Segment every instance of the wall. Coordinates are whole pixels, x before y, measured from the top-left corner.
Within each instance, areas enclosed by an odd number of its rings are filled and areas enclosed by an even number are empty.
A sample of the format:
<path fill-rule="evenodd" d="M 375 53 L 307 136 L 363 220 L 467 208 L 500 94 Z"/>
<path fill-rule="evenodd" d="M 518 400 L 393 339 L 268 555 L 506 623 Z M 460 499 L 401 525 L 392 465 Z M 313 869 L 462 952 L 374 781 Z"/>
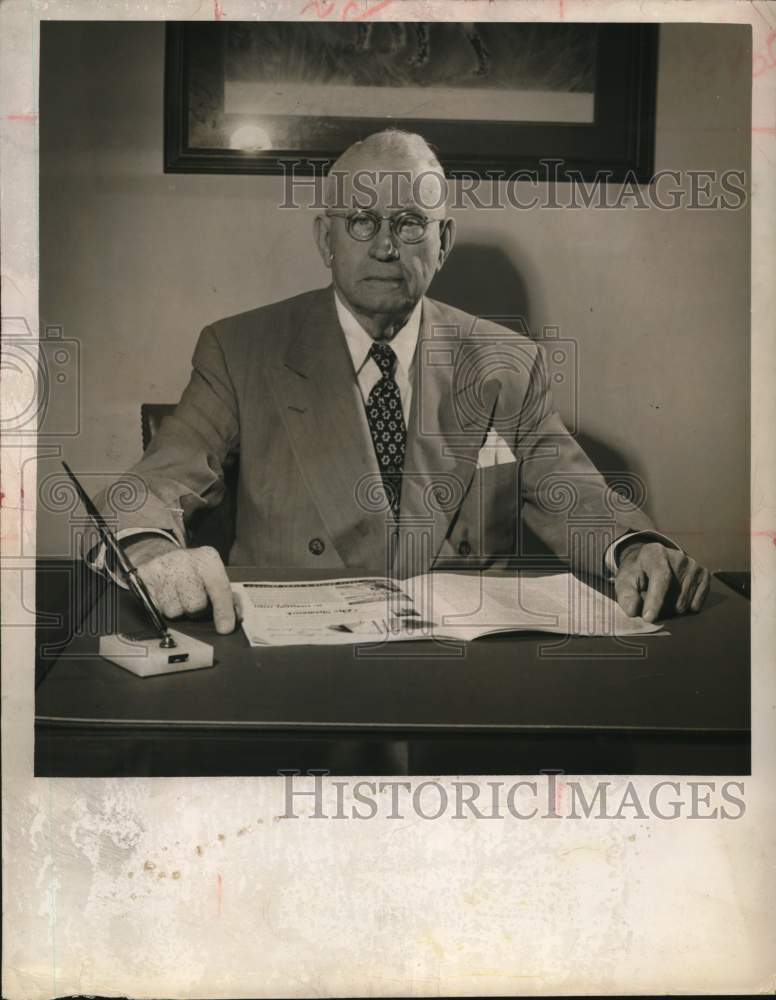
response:
<path fill-rule="evenodd" d="M 43 25 L 40 140 L 41 324 L 56 324 L 80 343 L 80 432 L 61 441 L 64 456 L 94 490 L 135 461 L 140 449 L 139 402 L 176 400 L 187 380 L 190 355 L 200 328 L 208 321 L 328 283 L 310 240 L 311 213 L 278 211 L 279 189 L 276 178 L 163 174 L 162 169 L 163 24 L 155 23 L 64 23 Z M 748 411 L 749 233 L 747 213 L 718 211 L 591 210 L 459 212 L 459 246 L 431 293 L 475 312 L 524 314 L 533 332 L 551 324 L 576 342 L 579 361 L 578 401 L 582 441 L 603 469 L 636 471 L 649 484 L 648 508 L 658 525 L 714 570 L 748 568 Z M 661 28 L 656 167 L 670 169 L 746 169 L 749 161 L 748 27 L 674 24 Z M 69 552 L 69 517 L 40 508 L 37 551 L 53 555 Z M 73 400 L 63 391 L 53 397 L 48 427 L 55 429 Z M 39 461 L 39 487 L 48 496 L 59 459 Z"/>

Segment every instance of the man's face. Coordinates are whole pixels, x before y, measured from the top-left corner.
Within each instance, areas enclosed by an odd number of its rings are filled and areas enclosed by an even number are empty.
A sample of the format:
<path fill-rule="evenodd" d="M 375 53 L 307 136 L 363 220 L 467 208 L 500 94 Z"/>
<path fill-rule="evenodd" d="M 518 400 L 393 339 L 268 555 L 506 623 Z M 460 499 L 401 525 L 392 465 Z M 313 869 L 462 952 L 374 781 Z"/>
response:
<path fill-rule="evenodd" d="M 416 243 L 404 243 L 385 218 L 379 229 L 372 238 L 361 241 L 349 234 L 346 219 L 340 216 L 321 218 L 317 231 L 318 244 L 325 261 L 331 265 L 335 287 L 354 311 L 371 316 L 389 316 L 407 314 L 425 293 L 452 246 L 452 223 L 445 219 L 444 207 L 433 207 L 439 200 L 439 181 L 410 161 L 397 161 L 389 165 L 376 166 L 372 163 L 350 168 L 334 211 L 348 211 L 360 204 L 381 215 L 395 217 L 402 211 L 410 210 L 430 220 L 422 240 Z M 374 172 L 362 175 L 373 199 L 353 191 L 352 180 L 358 170 Z M 378 170 L 382 173 L 382 181 L 375 175 Z"/>

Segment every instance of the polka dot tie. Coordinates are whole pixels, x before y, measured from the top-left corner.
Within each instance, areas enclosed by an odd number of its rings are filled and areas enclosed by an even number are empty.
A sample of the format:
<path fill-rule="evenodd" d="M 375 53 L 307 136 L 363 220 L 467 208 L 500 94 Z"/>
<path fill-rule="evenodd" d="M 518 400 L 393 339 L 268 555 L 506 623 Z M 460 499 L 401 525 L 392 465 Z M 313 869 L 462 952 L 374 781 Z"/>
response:
<path fill-rule="evenodd" d="M 368 356 L 379 366 L 382 376 L 371 391 L 366 404 L 367 417 L 384 486 L 394 517 L 398 520 L 401 495 L 401 479 L 405 455 L 407 433 L 403 415 L 400 391 L 394 377 L 397 358 L 392 348 L 385 344 L 373 343 Z"/>

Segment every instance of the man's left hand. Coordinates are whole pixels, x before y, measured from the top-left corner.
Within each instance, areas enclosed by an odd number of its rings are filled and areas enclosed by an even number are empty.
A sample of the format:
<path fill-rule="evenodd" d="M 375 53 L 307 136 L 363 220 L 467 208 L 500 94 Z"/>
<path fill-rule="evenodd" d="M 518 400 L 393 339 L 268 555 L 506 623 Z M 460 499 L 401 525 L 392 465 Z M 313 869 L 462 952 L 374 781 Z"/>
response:
<path fill-rule="evenodd" d="M 659 542 L 633 542 L 621 554 L 614 584 L 618 603 L 630 617 L 640 616 L 650 623 L 674 613 L 699 612 L 709 591 L 710 574 L 707 569 L 680 550 L 668 548 Z"/>

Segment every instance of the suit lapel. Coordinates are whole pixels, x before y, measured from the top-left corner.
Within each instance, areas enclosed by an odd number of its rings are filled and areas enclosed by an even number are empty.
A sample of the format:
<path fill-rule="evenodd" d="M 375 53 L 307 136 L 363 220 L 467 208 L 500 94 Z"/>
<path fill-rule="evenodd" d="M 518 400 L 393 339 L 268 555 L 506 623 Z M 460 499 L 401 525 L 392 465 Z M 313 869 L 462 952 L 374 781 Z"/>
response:
<path fill-rule="evenodd" d="M 272 389 L 295 453 L 301 473 L 338 552 L 346 565 L 389 571 L 388 555 L 391 515 L 383 509 L 380 491 L 374 488 L 381 480 L 362 400 L 345 340 L 338 320 L 331 286 L 315 297 L 275 373 Z"/>
<path fill-rule="evenodd" d="M 481 428 L 484 401 L 478 400 L 479 417 L 466 402 L 466 395 L 472 392 L 474 373 L 469 379 L 458 360 L 464 331 L 448 324 L 436 303 L 425 299 L 414 369 L 414 388 L 408 427 L 408 441 L 402 489 L 399 546 L 394 570 L 397 576 L 404 577 L 428 571 L 447 536 L 470 485 L 476 466 L 478 452 L 487 428 Z"/>

